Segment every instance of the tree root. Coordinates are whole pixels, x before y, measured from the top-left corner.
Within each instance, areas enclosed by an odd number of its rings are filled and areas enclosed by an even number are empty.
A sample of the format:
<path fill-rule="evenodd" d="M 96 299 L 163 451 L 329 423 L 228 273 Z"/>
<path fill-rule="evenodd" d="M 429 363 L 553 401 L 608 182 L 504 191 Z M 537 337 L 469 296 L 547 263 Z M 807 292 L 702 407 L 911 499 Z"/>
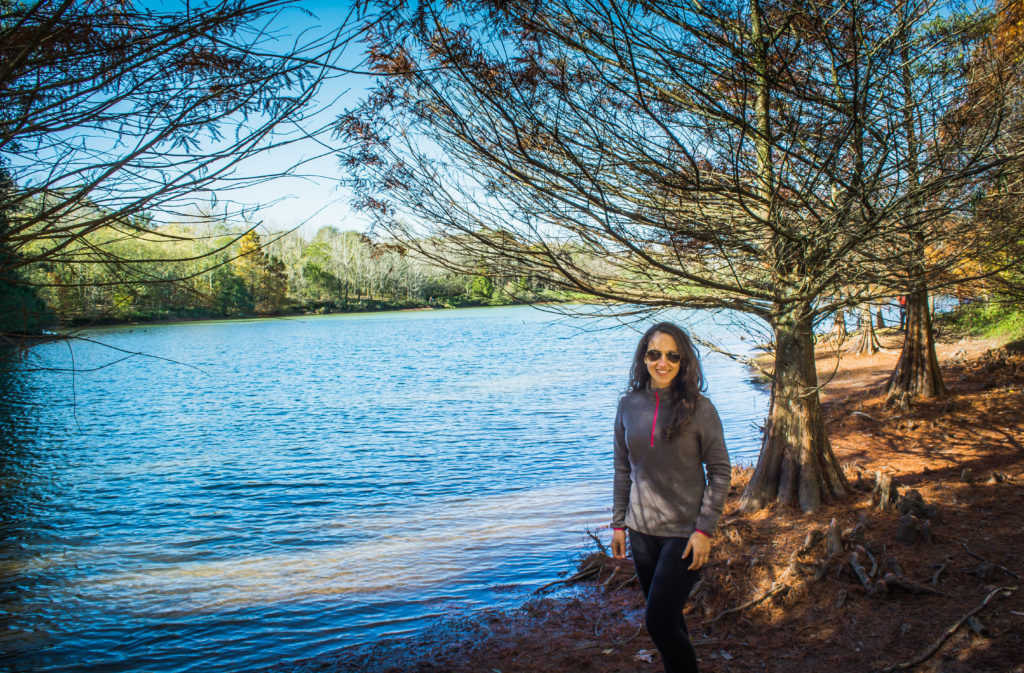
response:
<path fill-rule="evenodd" d="M 893 570 L 877 580 L 873 579 L 878 571 L 878 565 L 873 556 L 862 545 L 857 545 L 856 550 L 851 553 L 848 563 L 854 575 L 861 583 L 867 591 L 868 595 L 887 594 L 890 589 L 898 589 L 914 595 L 924 594 L 948 597 L 948 594 L 936 588 L 909 580 L 904 575 L 895 559 L 890 558 L 889 563 Z M 862 564 L 862 557 L 865 557 L 872 562 L 870 571 L 866 570 Z"/>
<path fill-rule="evenodd" d="M 1017 573 L 997 563 L 995 563 L 975 553 L 967 546 L 966 542 L 962 541 L 962 546 L 968 554 L 976 559 L 989 564 L 996 568 L 1017 579 L 1020 580 L 1021 576 Z"/>
<path fill-rule="evenodd" d="M 768 599 L 768 598 L 788 592 L 791 586 L 777 582 L 773 582 L 766 592 L 760 596 L 740 605 L 724 610 L 706 623 L 709 624 L 713 623 L 723 617 L 727 615 L 739 612 L 756 605 Z"/>
<path fill-rule="evenodd" d="M 926 651 L 909 661 L 896 664 L 877 670 L 873 673 L 891 673 L 912 668 L 924 662 L 936 654 L 942 646 L 962 625 L 966 623 L 983 609 L 995 595 L 1001 592 L 1011 592 L 1016 591 L 1018 587 L 998 587 L 989 593 L 980 605 L 964 615 L 953 625 L 946 630 Z"/>
<path fill-rule="evenodd" d="M 884 583 L 887 588 L 897 588 L 909 593 L 916 595 L 922 594 L 949 597 L 947 593 L 932 587 L 908 580 L 904 576 L 893 573 L 887 573 L 879 582 Z"/>
<path fill-rule="evenodd" d="M 895 505 L 900 497 L 892 475 L 877 470 L 875 486 L 871 494 L 872 500 L 876 505 L 879 510 L 886 510 Z"/>

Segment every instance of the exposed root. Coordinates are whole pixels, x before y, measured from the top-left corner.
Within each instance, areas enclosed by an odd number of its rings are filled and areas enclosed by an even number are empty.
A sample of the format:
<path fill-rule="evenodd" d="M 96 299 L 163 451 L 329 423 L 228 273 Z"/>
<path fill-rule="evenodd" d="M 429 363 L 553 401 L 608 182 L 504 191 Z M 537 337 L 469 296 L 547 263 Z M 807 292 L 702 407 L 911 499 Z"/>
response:
<path fill-rule="evenodd" d="M 988 564 L 1019 580 L 1022 577 L 1017 573 L 999 564 L 990 561 L 974 552 L 967 546 L 966 542 L 962 541 L 962 546 L 968 554 L 976 559 Z"/>
<path fill-rule="evenodd" d="M 777 582 L 773 582 L 766 592 L 760 596 L 740 605 L 724 610 L 706 623 L 709 624 L 714 623 L 726 615 L 737 613 L 754 606 L 776 595 L 780 595 L 789 591 L 791 586 Z"/>
<path fill-rule="evenodd" d="M 875 486 L 872 492 L 872 500 L 880 511 L 888 509 L 897 503 L 899 496 L 898 490 L 895 485 L 892 475 L 877 471 Z"/>

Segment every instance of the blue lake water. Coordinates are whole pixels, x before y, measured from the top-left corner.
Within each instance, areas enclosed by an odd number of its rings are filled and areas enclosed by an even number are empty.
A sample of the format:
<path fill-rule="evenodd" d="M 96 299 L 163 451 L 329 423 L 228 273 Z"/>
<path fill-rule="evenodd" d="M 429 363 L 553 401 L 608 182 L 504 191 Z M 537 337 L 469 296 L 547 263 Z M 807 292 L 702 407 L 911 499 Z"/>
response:
<path fill-rule="evenodd" d="M 83 335 L 95 341 L 41 344 L 0 374 L 0 667 L 14 671 L 238 671 L 322 654 L 388 634 L 413 633 L 438 616 L 518 603 L 532 590 L 570 569 L 590 530 L 607 525 L 611 490 L 611 426 L 638 332 L 611 321 L 573 321 L 528 306 L 93 329 Z M 720 411 L 734 461 L 754 461 L 768 397 L 740 363 L 702 349 L 709 396 Z M 719 316 L 703 316 L 695 330 L 724 349 L 748 353 L 750 347 Z"/>

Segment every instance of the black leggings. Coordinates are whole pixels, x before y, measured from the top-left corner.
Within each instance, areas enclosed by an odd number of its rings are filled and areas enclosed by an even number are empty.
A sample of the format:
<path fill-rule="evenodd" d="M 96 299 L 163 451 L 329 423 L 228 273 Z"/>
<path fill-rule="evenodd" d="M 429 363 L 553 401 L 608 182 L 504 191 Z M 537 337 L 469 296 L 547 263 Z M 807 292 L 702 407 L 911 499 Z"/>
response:
<path fill-rule="evenodd" d="M 694 673 L 698 671 L 696 655 L 690 641 L 682 610 L 687 599 L 700 574 L 700 570 L 688 570 L 692 558 L 681 558 L 689 538 L 652 536 L 629 529 L 629 538 L 634 564 L 646 601 L 645 621 L 648 632 L 660 652 L 666 673 Z"/>

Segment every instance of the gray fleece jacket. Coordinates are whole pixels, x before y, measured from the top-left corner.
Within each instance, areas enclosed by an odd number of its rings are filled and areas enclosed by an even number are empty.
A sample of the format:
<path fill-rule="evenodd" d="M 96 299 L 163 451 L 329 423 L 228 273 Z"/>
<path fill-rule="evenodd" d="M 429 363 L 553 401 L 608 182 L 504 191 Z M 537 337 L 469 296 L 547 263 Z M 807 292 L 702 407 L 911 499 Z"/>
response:
<path fill-rule="evenodd" d="M 672 415 L 673 395 L 667 391 L 644 390 L 627 393 L 619 401 L 614 434 L 614 489 L 612 526 L 616 528 L 628 527 L 646 534 L 671 537 L 687 537 L 697 530 L 712 535 L 722 513 L 730 485 L 731 469 L 718 412 L 706 397 L 699 395 L 692 420 L 682 433 L 666 441 L 662 430 Z"/>

